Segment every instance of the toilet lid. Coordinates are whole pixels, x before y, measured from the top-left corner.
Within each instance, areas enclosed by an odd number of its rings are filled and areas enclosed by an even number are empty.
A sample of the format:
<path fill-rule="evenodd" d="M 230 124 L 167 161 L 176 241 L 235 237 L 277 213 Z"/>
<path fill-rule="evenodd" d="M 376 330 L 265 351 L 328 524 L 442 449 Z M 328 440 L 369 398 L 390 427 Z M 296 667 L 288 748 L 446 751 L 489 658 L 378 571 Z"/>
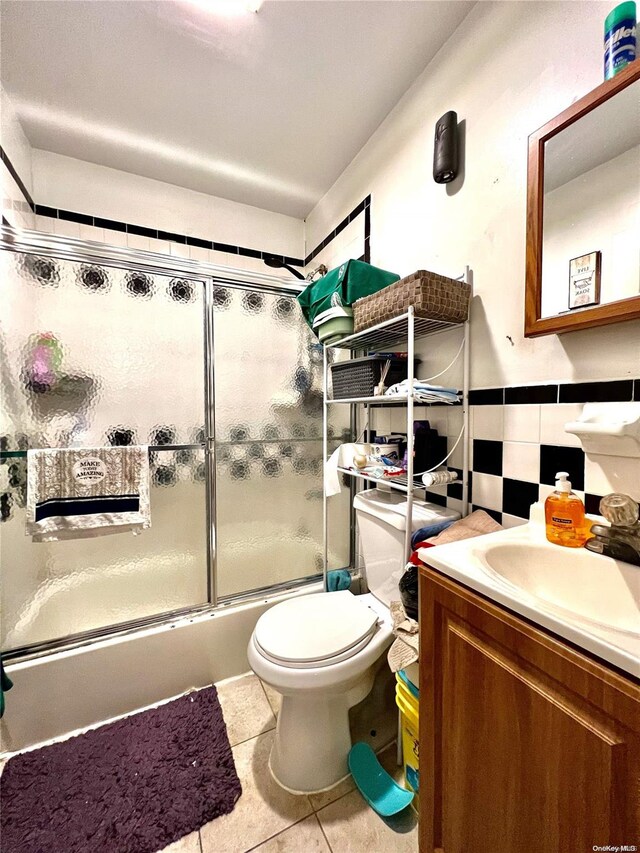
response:
<path fill-rule="evenodd" d="M 255 631 L 255 639 L 268 657 L 287 662 L 301 664 L 335 657 L 353 648 L 354 653 L 366 644 L 375 631 L 378 619 L 377 614 L 346 589 L 338 592 L 312 594 L 290 599 L 274 606 L 259 618 Z"/>

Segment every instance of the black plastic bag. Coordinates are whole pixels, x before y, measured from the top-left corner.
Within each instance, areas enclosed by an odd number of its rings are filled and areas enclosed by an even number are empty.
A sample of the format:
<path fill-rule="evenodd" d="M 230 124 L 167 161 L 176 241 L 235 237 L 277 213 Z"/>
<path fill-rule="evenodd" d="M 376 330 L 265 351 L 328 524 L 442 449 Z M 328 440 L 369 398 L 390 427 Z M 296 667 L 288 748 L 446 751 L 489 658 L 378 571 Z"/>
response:
<path fill-rule="evenodd" d="M 410 564 L 405 571 L 398 584 L 402 602 L 408 616 L 418 621 L 418 581 L 419 575 L 417 566 Z"/>

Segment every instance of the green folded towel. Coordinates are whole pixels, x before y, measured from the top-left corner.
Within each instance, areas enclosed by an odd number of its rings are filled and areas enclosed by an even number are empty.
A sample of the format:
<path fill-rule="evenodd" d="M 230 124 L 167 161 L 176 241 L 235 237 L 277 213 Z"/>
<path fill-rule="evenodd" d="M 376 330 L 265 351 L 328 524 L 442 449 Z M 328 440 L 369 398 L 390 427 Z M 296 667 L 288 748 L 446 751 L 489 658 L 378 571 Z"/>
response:
<path fill-rule="evenodd" d="M 307 323 L 311 328 L 317 315 L 337 305 L 350 306 L 358 299 L 376 292 L 399 280 L 399 275 L 375 267 L 363 261 L 349 260 L 312 283 L 297 297 Z"/>

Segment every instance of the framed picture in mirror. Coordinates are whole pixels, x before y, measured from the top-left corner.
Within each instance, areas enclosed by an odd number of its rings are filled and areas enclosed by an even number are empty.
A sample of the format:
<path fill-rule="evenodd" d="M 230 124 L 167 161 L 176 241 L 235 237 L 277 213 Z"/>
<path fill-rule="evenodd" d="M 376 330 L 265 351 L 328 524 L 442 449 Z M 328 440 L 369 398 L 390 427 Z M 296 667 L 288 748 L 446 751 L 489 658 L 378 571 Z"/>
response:
<path fill-rule="evenodd" d="M 601 252 L 596 251 L 571 260 L 569 264 L 569 309 L 583 308 L 590 305 L 598 304 L 600 300 Z"/>
<path fill-rule="evenodd" d="M 525 309 L 525 336 L 529 338 L 640 318 L 640 61 L 635 61 L 529 136 L 527 200 L 527 222 Z"/>

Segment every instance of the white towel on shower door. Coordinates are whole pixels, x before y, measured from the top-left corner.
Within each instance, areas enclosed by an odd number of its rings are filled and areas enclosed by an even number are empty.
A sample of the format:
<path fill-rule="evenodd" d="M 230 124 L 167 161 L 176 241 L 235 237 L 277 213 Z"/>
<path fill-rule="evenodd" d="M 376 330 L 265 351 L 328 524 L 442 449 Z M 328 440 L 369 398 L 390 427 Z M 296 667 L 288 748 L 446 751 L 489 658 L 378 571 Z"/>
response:
<path fill-rule="evenodd" d="M 112 533 L 129 532 L 137 533 L 150 526 L 149 475 L 148 447 L 144 446 L 41 449 L 28 451 L 27 525 L 26 532 L 36 542 L 93 537 Z"/>

